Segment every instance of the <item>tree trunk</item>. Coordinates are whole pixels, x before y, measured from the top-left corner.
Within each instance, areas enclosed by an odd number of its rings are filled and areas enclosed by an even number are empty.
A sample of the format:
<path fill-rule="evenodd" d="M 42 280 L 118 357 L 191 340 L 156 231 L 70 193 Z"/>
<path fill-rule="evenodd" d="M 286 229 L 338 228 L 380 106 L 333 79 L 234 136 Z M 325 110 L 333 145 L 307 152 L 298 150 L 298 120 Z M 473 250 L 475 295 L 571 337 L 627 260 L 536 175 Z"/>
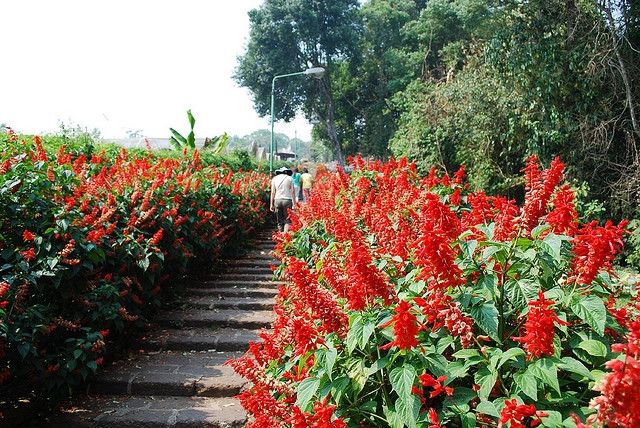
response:
<path fill-rule="evenodd" d="M 615 25 L 615 21 L 612 14 L 611 7 L 611 1 L 607 0 L 604 8 L 610 33 L 613 40 L 613 48 L 618 64 L 625 88 L 627 102 L 629 109 L 633 129 L 636 135 L 640 137 L 640 129 L 636 118 L 635 107 L 631 85 L 626 69 L 625 64 L 619 49 L 618 42 L 618 38 Z"/>
<path fill-rule="evenodd" d="M 326 118 L 327 132 L 332 143 L 335 158 L 339 165 L 344 166 L 344 158 L 339 140 L 338 141 L 337 131 L 335 125 L 335 108 L 333 103 L 331 87 L 328 79 L 326 76 L 321 79 L 321 86 L 324 96 L 327 108 L 327 116 Z"/>

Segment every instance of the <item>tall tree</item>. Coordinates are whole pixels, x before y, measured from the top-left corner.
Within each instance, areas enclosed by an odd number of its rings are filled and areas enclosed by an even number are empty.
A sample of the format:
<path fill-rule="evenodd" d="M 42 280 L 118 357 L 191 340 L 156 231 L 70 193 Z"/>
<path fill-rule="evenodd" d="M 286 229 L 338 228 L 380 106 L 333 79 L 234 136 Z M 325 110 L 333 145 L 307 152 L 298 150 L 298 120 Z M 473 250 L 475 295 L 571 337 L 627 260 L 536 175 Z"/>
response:
<path fill-rule="evenodd" d="M 344 162 L 342 147 L 338 138 L 335 116 L 335 103 L 333 98 L 332 76 L 343 62 L 355 54 L 360 30 L 357 12 L 358 0 L 265 0 L 262 6 L 249 12 L 251 29 L 249 42 L 244 54 L 240 56 L 235 78 L 240 85 L 249 88 L 252 93 L 256 111 L 262 115 L 268 115 L 270 108 L 271 84 L 273 76 L 297 71 L 316 66 L 324 66 L 328 72 L 319 80 L 295 81 L 291 79 L 284 79 L 278 82 L 275 88 L 276 98 L 276 117 L 290 121 L 301 108 L 309 117 L 316 111 L 324 121 L 324 128 L 331 142 L 335 156 L 340 163 Z"/>

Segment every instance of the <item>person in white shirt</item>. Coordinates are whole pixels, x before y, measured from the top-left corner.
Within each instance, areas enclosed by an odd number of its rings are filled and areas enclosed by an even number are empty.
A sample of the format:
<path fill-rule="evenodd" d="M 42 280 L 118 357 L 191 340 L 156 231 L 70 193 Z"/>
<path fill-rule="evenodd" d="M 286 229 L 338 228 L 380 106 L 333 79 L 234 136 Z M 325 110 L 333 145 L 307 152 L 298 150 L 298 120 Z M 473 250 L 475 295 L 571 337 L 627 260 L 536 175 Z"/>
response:
<path fill-rule="evenodd" d="M 276 213 L 279 232 L 288 232 L 291 221 L 290 220 L 288 210 L 295 208 L 296 200 L 294 185 L 292 177 L 293 172 L 288 168 L 284 167 L 276 170 L 276 175 L 271 180 L 270 210 Z"/>

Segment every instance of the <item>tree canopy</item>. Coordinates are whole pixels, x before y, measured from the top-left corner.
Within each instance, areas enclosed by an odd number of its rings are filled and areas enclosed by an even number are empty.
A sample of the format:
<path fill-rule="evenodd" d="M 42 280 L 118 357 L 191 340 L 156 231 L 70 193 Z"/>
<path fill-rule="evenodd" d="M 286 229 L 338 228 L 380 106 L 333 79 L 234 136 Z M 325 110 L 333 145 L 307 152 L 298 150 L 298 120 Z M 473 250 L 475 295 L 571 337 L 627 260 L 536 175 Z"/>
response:
<path fill-rule="evenodd" d="M 403 0 L 333 1 L 267 0 L 260 9 L 251 12 L 251 39 L 238 64 L 237 80 L 253 92 L 257 112 L 268 113 L 271 77 L 276 74 L 316 65 L 327 66 L 328 72 L 322 84 L 311 80 L 284 80 L 276 85 L 276 111 L 279 118 L 290 119 L 299 108 L 309 115 L 316 110 L 324 120 L 314 131 L 315 137 L 348 154 L 360 153 L 378 158 L 407 155 L 425 169 L 435 164 L 448 171 L 466 163 L 472 183 L 491 191 L 517 196 L 523 192 L 519 174 L 528 155 L 536 154 L 546 163 L 559 154 L 569 165 L 569 173 L 578 185 L 589 186 L 596 197 L 608 200 L 609 207 L 620 214 L 632 212 L 640 195 L 640 158 L 638 154 L 640 79 L 640 4 L 632 0 Z"/>

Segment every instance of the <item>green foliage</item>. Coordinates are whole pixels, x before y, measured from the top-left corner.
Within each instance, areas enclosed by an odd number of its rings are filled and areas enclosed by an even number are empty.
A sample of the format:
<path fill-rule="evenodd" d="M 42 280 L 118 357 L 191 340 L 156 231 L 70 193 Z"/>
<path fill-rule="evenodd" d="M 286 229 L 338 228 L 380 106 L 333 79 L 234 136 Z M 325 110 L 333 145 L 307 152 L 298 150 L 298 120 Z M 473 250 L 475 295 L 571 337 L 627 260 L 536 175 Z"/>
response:
<path fill-rule="evenodd" d="M 395 156 L 406 155 L 417 161 L 422 170 L 434 164 L 446 170 L 455 170 L 461 163 L 466 165 L 473 185 L 490 192 L 504 192 L 515 197 L 522 194 L 521 182 L 517 178 L 527 156 L 534 153 L 547 162 L 557 154 L 566 161 L 574 178 L 589 185 L 592 198 L 602 200 L 618 216 L 632 214 L 629 198 L 638 192 L 633 151 L 638 138 L 627 119 L 618 120 L 628 115 L 621 75 L 604 64 L 614 61 L 611 38 L 603 11 L 590 1 L 567 2 L 558 0 L 506 3 L 498 7 L 486 0 L 429 1 L 420 17 L 406 25 L 406 30 L 426 54 L 421 82 L 417 80 L 392 96 L 394 106 L 398 112 L 398 130 L 390 140 L 390 147 Z M 619 22 L 619 31 L 635 35 L 640 24 L 637 10 L 624 1 L 615 6 L 628 18 Z M 640 82 L 631 76 L 636 103 L 640 92 Z M 630 50 L 623 53 L 628 66 L 637 67 Z"/>
<path fill-rule="evenodd" d="M 111 155 L 98 145 L 78 143 L 78 150 L 57 146 L 60 137 L 52 137 L 48 152 L 37 136 L 33 139 L 6 133 L 0 135 L 0 144 L 3 148 L 0 158 L 0 222 L 0 395 L 6 398 L 16 385 L 47 389 L 53 395 L 64 392 L 85 382 L 111 354 L 116 345 L 133 327 L 140 326 L 159 309 L 161 294 L 171 290 L 170 280 L 195 267 L 210 265 L 230 243 L 242 240 L 250 230 L 264 219 L 268 176 L 251 171 L 235 174 L 229 168 L 203 165 L 195 152 L 190 158 L 171 152 L 131 151 L 109 148 Z"/>
<path fill-rule="evenodd" d="M 169 140 L 172 145 L 178 150 L 182 150 L 184 148 L 195 149 L 195 138 L 194 131 L 195 119 L 192 114 L 190 108 L 187 112 L 187 116 L 190 126 L 190 132 L 186 138 L 181 134 L 174 129 L 173 128 L 169 128 L 172 135 Z"/>
<path fill-rule="evenodd" d="M 214 155 L 218 155 L 222 154 L 227 147 L 229 142 L 229 137 L 225 132 L 224 134 L 211 138 L 207 138 L 204 143 L 203 150 L 209 151 L 213 153 Z"/>
<path fill-rule="evenodd" d="M 448 426 L 457 427 L 501 426 L 507 423 L 556 427 L 572 426 L 571 414 L 582 416 L 595 412 L 592 399 L 601 395 L 593 386 L 607 372 L 609 386 L 632 379 L 630 367 L 625 381 L 613 380 L 612 367 L 632 353 L 613 343 L 636 343 L 633 320 L 637 317 L 638 291 L 609 273 L 613 270 L 596 252 L 616 251 L 624 226 L 572 223 L 578 229 L 562 234 L 536 189 L 529 191 L 524 209 L 508 214 L 488 201 L 505 201 L 500 197 L 488 198 L 481 191 L 473 192 L 459 179 L 420 178 L 405 160 L 368 164 L 356 158 L 351 174 L 328 174 L 317 181 L 312 202 L 299 215 L 297 227 L 281 241 L 277 255 L 283 262 L 276 272 L 283 280 L 273 330 L 263 334 L 263 341 L 232 365 L 254 384 L 239 398 L 257 420 L 269 426 L 293 427 L 288 414 L 309 421 L 321 414 L 335 426 L 418 427 Z M 627 418 L 632 398 L 629 394 L 599 414 L 618 411 Z M 535 227 L 520 222 L 537 202 L 546 208 L 535 216 Z M 534 410 L 527 416 L 518 416 L 508 408 L 519 405 Z M 255 397 L 270 402 L 271 406 L 254 406 Z M 582 276 L 591 270 L 596 278 Z M 540 174 L 549 178 L 549 169 Z M 604 237 L 615 229 L 615 236 Z"/>

